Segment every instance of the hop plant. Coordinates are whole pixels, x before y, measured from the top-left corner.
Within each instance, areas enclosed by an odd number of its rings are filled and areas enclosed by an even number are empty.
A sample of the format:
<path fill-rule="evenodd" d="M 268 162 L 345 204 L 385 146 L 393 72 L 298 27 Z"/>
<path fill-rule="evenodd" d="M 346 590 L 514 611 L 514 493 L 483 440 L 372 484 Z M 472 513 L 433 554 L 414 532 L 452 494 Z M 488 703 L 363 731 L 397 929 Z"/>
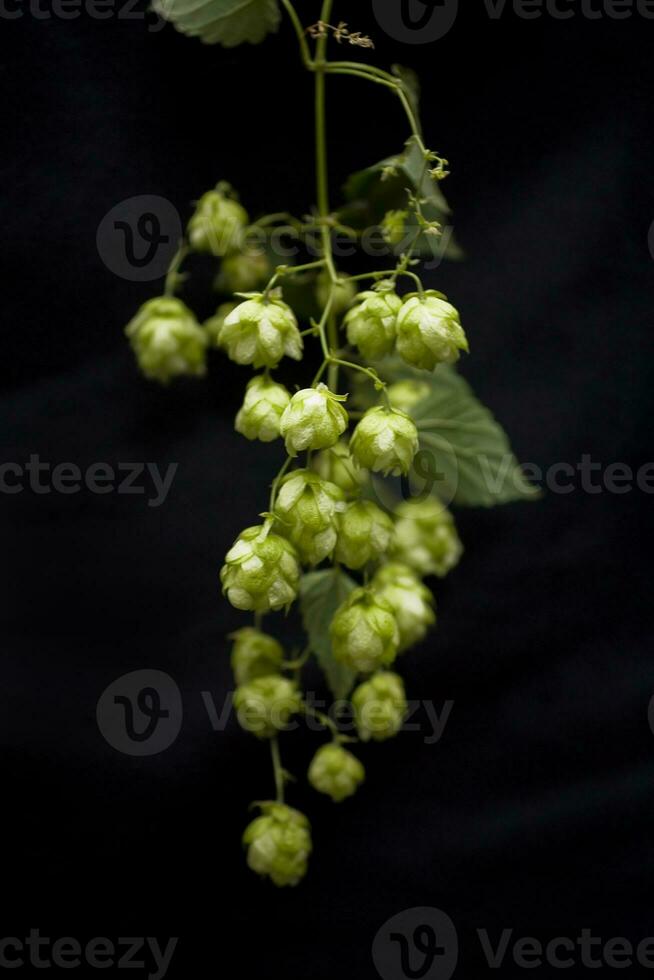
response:
<path fill-rule="evenodd" d="M 283 479 L 275 507 L 279 530 L 293 543 L 303 564 L 316 565 L 332 554 L 337 540 L 336 518 L 338 513 L 345 508 L 344 494 L 340 488 L 307 469 L 301 469 L 293 472 Z"/>
<path fill-rule="evenodd" d="M 349 421 L 347 412 L 343 406 L 346 396 L 339 396 L 330 391 L 327 386 L 321 383 L 314 388 L 302 389 L 294 394 L 281 419 L 281 433 L 284 438 L 288 454 L 294 458 L 300 451 L 323 449 L 333 446 L 346 429 Z"/>
<path fill-rule="evenodd" d="M 258 678 L 280 673 L 283 661 L 283 649 L 280 643 L 274 638 L 253 627 L 243 627 L 230 635 L 234 642 L 231 657 L 231 664 L 237 685 L 242 686 Z"/>
<path fill-rule="evenodd" d="M 242 232 L 248 221 L 248 214 L 239 203 L 219 189 L 215 189 L 204 194 L 197 203 L 195 211 L 189 222 L 187 231 L 190 243 L 194 251 L 211 254 L 218 257 L 224 256 L 238 244 Z"/>
<path fill-rule="evenodd" d="M 280 436 L 280 419 L 290 400 L 290 394 L 284 386 L 275 382 L 266 375 L 255 376 L 248 384 L 243 404 L 236 417 L 235 424 L 236 431 L 242 434 L 249 440 L 259 440 L 263 442 L 271 442 Z"/>
<path fill-rule="evenodd" d="M 369 680 L 358 686 L 352 694 L 352 700 L 358 734 L 362 741 L 383 741 L 396 735 L 401 728 L 407 711 L 407 705 L 403 680 L 393 672 L 383 671 L 376 674 Z"/>
<path fill-rule="evenodd" d="M 309 767 L 308 778 L 311 785 L 318 791 L 331 797 L 334 802 L 340 802 L 355 793 L 358 787 L 365 780 L 365 769 L 359 760 L 351 753 L 336 743 L 331 743 L 320 748 L 315 755 Z"/>
<path fill-rule="evenodd" d="M 458 561 L 463 550 L 451 514 L 435 499 L 402 502 L 391 517 L 369 498 L 383 487 L 375 474 L 408 476 L 419 444 L 417 427 L 409 416 L 435 395 L 442 418 L 474 417 L 472 397 L 453 371 L 441 370 L 427 380 L 416 372 L 455 362 L 468 345 L 457 311 L 441 293 L 424 290 L 419 274 L 420 258 L 443 228 L 438 220 L 448 209 L 433 196 L 433 183 L 447 175 L 446 161 L 423 142 L 416 100 L 401 98 L 412 134 L 399 154 L 349 181 L 346 207 L 329 208 L 326 191 L 329 184 L 324 86 L 318 85 L 315 106 L 319 203 L 300 217 L 281 212 L 261 216 L 249 229 L 247 212 L 223 182 L 200 199 L 166 275 L 165 296 L 146 303 L 126 329 L 143 373 L 164 383 L 179 375 L 200 375 L 219 361 L 207 358 L 207 347 L 220 347 L 232 361 L 261 372 L 249 379 L 234 427 L 248 439 L 269 442 L 283 437 L 286 452 L 269 487 L 261 487 L 263 523 L 243 530 L 229 550 L 220 573 L 223 592 L 235 608 L 254 614 L 254 623 L 234 632 L 231 662 L 236 683 L 234 700 L 242 725 L 269 744 L 276 800 L 259 804 L 261 813 L 245 830 L 248 866 L 280 887 L 297 885 L 305 874 L 312 843 L 308 819 L 285 803 L 290 778 L 281 761 L 289 719 L 299 712 L 326 722 L 334 740 L 317 751 L 307 773 L 310 785 L 338 802 L 353 794 L 364 779 L 363 765 L 343 746 L 348 740 L 335 721 L 312 709 L 301 694 L 306 660 L 313 655 L 336 699 L 341 699 L 353 674 L 372 675 L 350 695 L 360 739 L 383 741 L 400 731 L 407 707 L 403 681 L 389 669 L 399 652 L 422 639 L 435 620 L 433 597 L 421 579 L 426 574 L 445 575 Z M 398 259 L 376 272 L 352 276 L 335 271 L 334 233 L 345 233 L 358 242 L 358 233 L 341 223 L 376 208 L 384 194 L 379 182 L 392 181 L 391 197 L 405 185 L 408 172 L 418 176 L 399 209 L 386 212 L 380 229 Z M 330 59 L 329 39 L 373 49 L 373 41 L 340 21 L 307 26 L 284 0 L 300 41 L 303 64 L 328 78 L 347 69 Z M 180 297 L 188 276 L 180 267 L 194 251 L 220 258 L 213 285 L 220 294 L 240 301 L 223 303 L 201 328 Z M 260 41 L 267 27 L 240 3 L 230 5 L 229 26 L 199 25 L 182 11 L 170 15 L 180 29 L 230 46 L 239 40 Z M 298 596 L 306 639 L 287 660 L 280 642 L 263 629 L 262 616 L 289 608 Z M 276 235 L 291 229 L 318 246 L 296 264 L 276 264 Z M 289 390 L 268 375 L 283 359 L 302 360 L 305 339 L 323 359 L 289 382 Z M 494 426 L 464 425 L 467 455 L 487 453 Z M 403 95 L 408 79 L 366 68 L 364 74 Z M 351 432 L 345 392 L 352 391 L 353 418 L 361 419 Z M 245 475 L 235 469 L 232 482 L 238 494 Z M 418 292 L 400 297 L 408 279 Z M 495 445 L 504 452 L 507 445 L 500 430 Z M 436 439 L 425 417 L 425 440 Z M 372 284 L 357 295 L 356 282 Z"/>
<path fill-rule="evenodd" d="M 296 886 L 306 874 L 312 845 L 309 821 L 302 813 L 288 806 L 278 803 L 265 803 L 259 805 L 263 813 L 248 825 L 243 836 L 243 843 L 247 850 L 247 863 L 250 869 L 261 876 L 270 878 L 277 887 Z"/>
<path fill-rule="evenodd" d="M 407 474 L 419 446 L 418 432 L 414 422 L 405 414 L 396 410 L 383 407 L 377 407 L 367 411 L 355 429 L 350 444 L 350 452 L 359 465 L 376 472 L 399 474 Z"/>
<path fill-rule="evenodd" d="M 146 377 L 164 384 L 179 376 L 203 376 L 206 372 L 206 357 L 207 335 L 197 322 L 192 312 L 181 300 L 171 297 L 159 297 L 146 302 L 127 326 L 125 330 L 141 370 Z"/>
<path fill-rule="evenodd" d="M 339 274 L 335 290 L 331 309 L 333 313 L 339 315 L 348 309 L 356 294 L 355 286 L 344 276 Z M 316 297 L 321 308 L 325 308 L 329 299 L 332 285 L 331 275 L 325 271 L 318 276 L 316 287 Z"/>
<path fill-rule="evenodd" d="M 265 367 L 274 368 L 285 355 L 297 360 L 302 357 L 303 344 L 294 314 L 290 307 L 279 298 L 266 297 L 262 294 L 253 294 L 251 298 L 240 304 L 225 318 L 219 337 L 220 346 L 226 350 L 230 359 L 239 364 L 250 364 L 257 368 Z"/>
<path fill-rule="evenodd" d="M 345 315 L 345 322 L 349 343 L 357 347 L 363 356 L 369 360 L 378 360 L 390 353 L 394 347 L 396 335 L 396 321 L 402 302 L 395 292 L 393 286 L 384 283 L 378 285 L 377 291 L 367 291 L 358 295 L 356 305 Z"/>
<path fill-rule="evenodd" d="M 397 562 L 391 562 L 381 567 L 374 576 L 371 584 L 376 593 L 388 602 L 392 609 L 397 621 L 400 637 L 400 653 L 423 639 L 429 627 L 435 623 L 436 619 L 433 607 L 433 596 L 414 571 L 407 565 Z"/>
<path fill-rule="evenodd" d="M 215 314 L 204 323 L 204 328 L 211 346 L 216 347 L 220 346 L 220 334 L 226 318 L 238 305 L 238 303 L 231 301 L 220 304 Z"/>
<path fill-rule="evenodd" d="M 268 520 L 264 525 L 251 527 L 243 531 L 227 554 L 220 574 L 223 590 L 231 604 L 237 609 L 265 613 L 289 607 L 297 596 L 300 574 L 297 554 L 292 544 L 284 538 L 271 532 L 272 521 Z"/>
<path fill-rule="evenodd" d="M 354 570 L 361 569 L 370 562 L 378 560 L 388 551 L 394 531 L 393 520 L 373 501 L 361 500 L 352 503 L 337 517 L 338 538 L 335 555 L 337 561 Z"/>
<path fill-rule="evenodd" d="M 437 292 L 430 290 L 421 295 L 414 294 L 405 298 L 397 317 L 397 350 L 401 357 L 411 366 L 431 371 L 439 363 L 454 363 L 459 359 L 461 350 L 469 351 L 468 341 L 460 323 L 458 311 Z"/>
<path fill-rule="evenodd" d="M 421 575 L 434 574 L 442 578 L 459 563 L 463 550 L 452 515 L 443 504 L 433 498 L 422 501 L 416 500 L 402 502 L 396 509 L 396 519 L 393 556 L 413 568 Z"/>
<path fill-rule="evenodd" d="M 234 695 L 234 706 L 241 726 L 260 738 L 271 738 L 279 731 L 284 729 L 292 716 L 302 710 L 302 698 L 296 684 L 287 678 L 275 675 L 265 675 L 254 679 L 237 688 Z"/>
<path fill-rule="evenodd" d="M 393 662 L 399 649 L 399 632 L 397 622 L 389 603 L 367 588 L 356 588 L 336 611 L 330 627 L 330 634 L 334 658 L 345 666 L 359 673 L 368 673 Z"/>
<path fill-rule="evenodd" d="M 316 472 L 324 479 L 337 485 L 348 498 L 358 496 L 366 477 L 365 471 L 356 465 L 351 456 L 347 443 L 340 441 L 333 446 L 316 454 L 313 459 L 312 465 Z"/>
<path fill-rule="evenodd" d="M 224 258 L 215 283 L 216 289 L 220 292 L 230 294 L 248 293 L 259 289 L 266 284 L 272 272 L 271 264 L 264 252 L 251 251 L 236 252 Z"/>

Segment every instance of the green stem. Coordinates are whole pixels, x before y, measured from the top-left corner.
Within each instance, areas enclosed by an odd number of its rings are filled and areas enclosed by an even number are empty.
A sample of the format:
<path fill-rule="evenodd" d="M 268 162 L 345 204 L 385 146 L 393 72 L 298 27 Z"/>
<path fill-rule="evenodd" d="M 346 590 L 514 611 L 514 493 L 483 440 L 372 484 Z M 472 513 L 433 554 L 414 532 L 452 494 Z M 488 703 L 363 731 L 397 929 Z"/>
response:
<path fill-rule="evenodd" d="M 274 776 L 276 792 L 276 803 L 284 804 L 284 785 L 285 779 L 284 772 L 281 761 L 278 736 L 274 735 L 270 740 L 272 761 L 273 765 Z"/>
<path fill-rule="evenodd" d="M 312 67 L 312 63 L 309 47 L 307 41 L 305 32 L 300 19 L 291 1 L 292 0 L 282 0 L 282 3 L 288 14 L 295 31 L 300 46 L 300 50 L 303 63 L 308 68 Z"/>
<path fill-rule="evenodd" d="M 271 278 L 264 290 L 264 296 L 267 296 L 274 287 L 278 280 L 287 276 L 293 276 L 308 271 L 325 267 L 325 258 L 312 262 L 297 266 L 279 266 Z"/>
<path fill-rule="evenodd" d="M 189 253 L 189 247 L 185 239 L 181 239 L 177 252 L 176 252 L 171 262 L 165 278 L 164 295 L 167 297 L 173 297 L 180 282 L 179 269 Z"/>
<path fill-rule="evenodd" d="M 271 514 L 273 512 L 280 483 L 292 462 L 292 456 L 288 456 L 274 479 L 272 484 L 268 510 Z"/>

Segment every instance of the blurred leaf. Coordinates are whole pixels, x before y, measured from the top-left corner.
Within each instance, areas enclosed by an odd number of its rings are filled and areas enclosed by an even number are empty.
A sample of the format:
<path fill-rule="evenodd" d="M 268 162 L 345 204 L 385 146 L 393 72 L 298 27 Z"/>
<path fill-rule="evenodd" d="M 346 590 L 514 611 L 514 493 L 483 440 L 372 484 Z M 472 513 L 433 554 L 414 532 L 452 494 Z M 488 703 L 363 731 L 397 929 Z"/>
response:
<path fill-rule="evenodd" d="M 412 69 L 395 63 L 392 67 L 392 72 L 402 83 L 406 94 L 409 99 L 416 116 L 419 116 L 421 92 L 421 87 L 419 78 L 416 72 Z"/>
<path fill-rule="evenodd" d="M 198 0 L 155 0 L 154 9 L 164 19 L 172 22 L 179 31 L 191 37 L 199 37 L 204 43 L 211 44 L 219 43 L 226 47 L 232 47 L 245 42 L 260 43 L 268 33 L 277 31 L 281 17 L 278 0 Z"/>
<path fill-rule="evenodd" d="M 309 644 L 323 671 L 330 689 L 336 700 L 347 697 L 354 683 L 356 676 L 351 670 L 337 663 L 333 657 L 329 629 L 334 613 L 356 586 L 355 582 L 338 567 L 304 574 L 300 583 L 300 603 L 304 626 L 309 638 Z"/>

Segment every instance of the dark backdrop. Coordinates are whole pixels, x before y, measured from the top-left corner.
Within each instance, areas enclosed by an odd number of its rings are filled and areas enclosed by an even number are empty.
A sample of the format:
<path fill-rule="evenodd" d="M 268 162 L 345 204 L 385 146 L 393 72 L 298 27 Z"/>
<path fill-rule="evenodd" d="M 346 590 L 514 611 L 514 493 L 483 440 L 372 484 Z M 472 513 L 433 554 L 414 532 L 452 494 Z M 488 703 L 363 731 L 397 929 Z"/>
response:
<path fill-rule="evenodd" d="M 219 597 L 220 561 L 239 528 L 254 522 L 279 449 L 248 444 L 232 431 L 245 373 L 218 359 L 210 383 L 159 389 L 136 374 L 122 326 L 160 284 L 128 282 L 109 271 L 96 250 L 96 228 L 110 208 L 133 195 L 161 194 L 186 218 L 190 202 L 221 177 L 237 184 L 251 212 L 308 208 L 312 201 L 311 94 L 288 28 L 260 48 L 207 49 L 167 28 L 154 34 L 143 20 L 43 19 L 27 14 L 2 26 L 3 364 L 8 381 L 3 400 L 2 461 L 23 463 L 34 453 L 49 464 L 146 461 L 180 465 L 165 506 L 149 509 L 144 495 L 1 494 L 4 590 L 2 760 L 4 794 L 3 935 L 25 936 L 31 927 L 50 937 L 180 936 L 169 976 L 372 978 L 371 942 L 384 921 L 402 909 L 430 905 L 448 912 L 459 931 L 461 976 L 483 976 L 475 930 L 513 928 L 515 935 L 576 937 L 584 926 L 606 939 L 654 935 L 651 902 L 654 778 L 648 704 L 654 688 L 650 618 L 651 496 L 641 492 L 548 492 L 540 503 L 458 513 L 467 556 L 455 574 L 438 588 L 440 629 L 402 663 L 410 697 L 455 702 L 441 742 L 428 746 L 419 732 L 361 751 L 369 773 L 365 791 L 338 808 L 297 786 L 290 799 L 312 815 L 316 847 L 309 878 L 298 890 L 277 892 L 246 871 L 239 843 L 249 802 L 271 793 L 267 748 L 231 724 L 225 733 L 212 732 L 200 692 L 222 699 L 230 684 L 225 635 L 244 620 Z M 460 307 L 473 349 L 462 370 L 507 428 L 520 458 L 546 468 L 557 462 L 625 462 L 635 469 L 651 460 L 652 353 L 650 224 L 652 220 L 652 20 L 490 18 L 480 2 L 463 11 L 445 39 L 421 47 L 385 39 L 365 2 L 343 18 L 376 38 L 378 63 L 411 63 L 422 75 L 426 136 L 453 164 L 446 187 L 467 259 L 429 277 Z M 127 757 L 106 744 L 96 725 L 96 702 L 114 678 L 140 668 L 159 668 L 176 679 L 184 700 L 184 724 L 174 746 L 150 758 Z M 402 116 L 385 94 L 355 81 L 336 80 L 329 95 L 334 191 L 350 170 L 398 150 Z M 283 740 L 286 765 L 301 774 L 318 742 L 300 736 Z"/>

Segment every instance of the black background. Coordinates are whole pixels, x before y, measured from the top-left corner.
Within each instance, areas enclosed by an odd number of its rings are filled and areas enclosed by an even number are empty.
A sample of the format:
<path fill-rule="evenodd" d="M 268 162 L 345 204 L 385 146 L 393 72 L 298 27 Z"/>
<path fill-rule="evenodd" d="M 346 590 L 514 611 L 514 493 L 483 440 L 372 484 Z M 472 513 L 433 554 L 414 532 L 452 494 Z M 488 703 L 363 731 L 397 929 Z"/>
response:
<path fill-rule="evenodd" d="M 189 203 L 222 177 L 235 182 L 252 214 L 289 208 L 302 214 L 312 204 L 311 91 L 288 27 L 261 47 L 225 51 L 185 39 L 169 27 L 155 34 L 144 20 L 40 19 L 27 15 L 3 25 L 2 83 L 3 293 L 3 461 L 94 462 L 155 461 L 180 467 L 165 506 L 148 509 L 145 496 L 23 493 L 1 498 L 4 558 L 2 759 L 4 795 L 3 935 L 94 936 L 180 936 L 169 976 L 374 977 L 370 943 L 385 919 L 407 907 L 437 906 L 453 917 L 461 943 L 459 975 L 481 977 L 476 928 L 547 938 L 591 928 L 603 938 L 652 936 L 654 769 L 647 707 L 654 690 L 650 617 L 651 497 L 641 492 L 546 494 L 542 502 L 457 514 L 467 556 L 438 591 L 440 629 L 401 664 L 410 697 L 455 701 L 442 741 L 427 746 L 418 732 L 361 752 L 369 777 L 358 797 L 336 808 L 298 784 L 290 800 L 313 818 L 315 846 L 309 878 L 298 890 L 275 891 L 246 870 L 239 842 L 250 802 L 272 792 L 267 748 L 232 725 L 214 734 L 199 695 L 209 689 L 219 703 L 231 685 L 225 635 L 244 621 L 219 595 L 217 576 L 223 555 L 240 528 L 255 522 L 280 450 L 248 443 L 232 431 L 246 372 L 217 359 L 210 382 L 159 389 L 136 374 L 122 326 L 160 284 L 123 281 L 105 267 L 94 244 L 97 226 L 110 207 L 136 194 L 161 194 L 187 218 Z M 426 139 L 452 161 L 446 188 L 467 261 L 438 269 L 429 279 L 459 306 L 472 346 L 462 370 L 508 430 L 520 459 L 538 464 L 623 461 L 636 468 L 651 460 L 652 353 L 650 224 L 652 220 L 652 20 L 623 20 L 488 18 L 481 3 L 467 6 L 446 38 L 421 48 L 384 38 L 365 2 L 336 13 L 376 39 L 376 63 L 410 63 L 422 76 Z M 184 696 L 184 727 L 171 749 L 145 760 L 120 755 L 99 736 L 94 714 L 101 691 L 119 675 L 141 668 L 159 668 L 174 676 Z M 405 131 L 401 113 L 384 91 L 339 78 L 330 87 L 330 149 L 334 195 L 347 172 L 398 150 Z M 302 774 L 317 738 L 295 734 L 282 743 L 287 768 Z M 300 3 L 306 22 L 318 17 L 317 3 Z"/>

